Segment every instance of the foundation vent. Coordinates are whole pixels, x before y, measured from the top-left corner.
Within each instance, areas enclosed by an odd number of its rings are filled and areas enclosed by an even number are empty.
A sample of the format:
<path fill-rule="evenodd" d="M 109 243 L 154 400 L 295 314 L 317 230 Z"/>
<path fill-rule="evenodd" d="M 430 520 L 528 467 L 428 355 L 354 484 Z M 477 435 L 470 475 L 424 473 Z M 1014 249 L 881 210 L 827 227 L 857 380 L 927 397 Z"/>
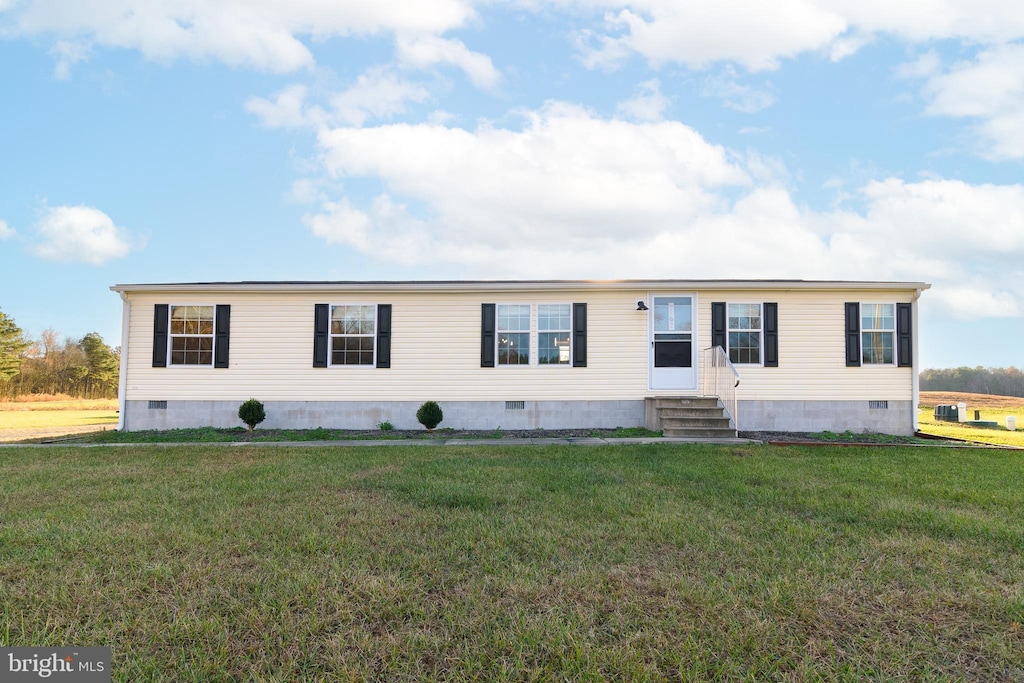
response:
<path fill-rule="evenodd" d="M 869 400 L 868 403 L 869 405 L 869 409 L 878 409 L 887 410 L 889 406 L 887 400 Z"/>
<path fill-rule="evenodd" d="M 148 403 L 148 408 L 151 410 L 167 410 L 167 400 L 158 401 L 154 400 L 150 400 Z"/>
<path fill-rule="evenodd" d="M 505 410 L 525 410 L 525 401 L 505 401 Z"/>

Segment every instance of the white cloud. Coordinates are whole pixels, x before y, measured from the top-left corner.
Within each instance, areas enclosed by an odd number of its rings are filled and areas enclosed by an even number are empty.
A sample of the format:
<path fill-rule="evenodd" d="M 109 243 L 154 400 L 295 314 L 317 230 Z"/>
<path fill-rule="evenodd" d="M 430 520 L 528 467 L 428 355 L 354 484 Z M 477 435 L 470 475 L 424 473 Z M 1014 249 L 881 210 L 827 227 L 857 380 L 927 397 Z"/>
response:
<path fill-rule="evenodd" d="M 347 200 L 324 203 L 322 214 L 306 214 L 303 219 L 314 235 L 323 238 L 326 243 L 351 246 L 362 252 L 377 255 L 386 255 L 387 260 L 404 265 L 414 265 L 420 261 L 423 253 L 435 253 L 444 246 L 431 234 L 430 226 L 412 216 L 404 205 L 394 203 L 388 194 L 381 194 L 374 199 L 368 212 L 364 212 L 352 207 Z"/>
<path fill-rule="evenodd" d="M 0 219 L 0 240 L 5 240 L 13 237 L 16 235 L 16 231 L 12 228 L 4 221 Z"/>
<path fill-rule="evenodd" d="M 588 69 L 599 69 L 610 72 L 615 70 L 634 52 L 627 39 L 599 33 L 589 29 L 582 29 L 572 33 L 572 41 L 578 53 L 580 62 Z M 606 23 L 610 30 L 614 30 L 618 23 L 613 15 L 607 14 Z"/>
<path fill-rule="evenodd" d="M 897 78 L 912 79 L 928 78 L 940 72 L 941 68 L 941 57 L 934 51 L 928 51 L 913 61 L 901 65 L 896 69 L 895 74 Z"/>
<path fill-rule="evenodd" d="M 500 82 L 500 74 L 488 56 L 468 49 L 465 44 L 458 40 L 429 35 L 400 36 L 397 42 L 397 48 L 399 63 L 406 68 L 426 69 L 439 64 L 447 64 L 460 68 L 477 87 L 488 89 L 494 89 Z"/>
<path fill-rule="evenodd" d="M 929 101 L 925 111 L 930 115 L 972 119 L 976 121 L 973 127 L 981 155 L 995 159 L 1024 159 L 1024 43 L 1000 46 L 980 52 L 974 60 L 956 64 L 943 73 L 936 73 L 939 65 L 926 63 L 926 67 L 914 71 L 912 67 L 907 69 L 907 74 L 928 76 L 923 91 Z"/>
<path fill-rule="evenodd" d="M 826 4 L 860 32 L 867 34 L 889 34 L 911 42 L 922 42 L 946 39 L 955 39 L 978 43 L 993 43 L 1006 41 L 1024 35 L 1024 6 L 1016 0 L 943 0 L 939 2 L 893 2 L 889 0 L 830 0 Z"/>
<path fill-rule="evenodd" d="M 741 83 L 734 68 L 727 66 L 720 73 L 708 76 L 701 89 L 701 95 L 720 99 L 726 107 L 745 113 L 754 113 L 769 107 L 774 104 L 775 100 L 774 94 L 767 89 L 760 89 Z"/>
<path fill-rule="evenodd" d="M 313 204 L 319 201 L 327 202 L 327 198 L 322 187 L 323 183 L 313 178 L 302 178 L 293 182 L 287 196 L 288 201 L 298 204 Z"/>
<path fill-rule="evenodd" d="M 858 193 L 865 206 L 861 212 L 836 212 L 816 216 L 820 230 L 828 235 L 837 266 L 852 274 L 863 273 L 901 279 L 922 279 L 937 283 L 934 295 L 946 308 L 963 317 L 1024 315 L 1024 269 L 1020 266 L 1024 257 L 1024 185 L 975 185 L 953 180 L 930 180 L 914 183 L 890 178 L 867 183 Z"/>
<path fill-rule="evenodd" d="M 76 64 L 87 59 L 91 51 L 89 46 L 81 43 L 76 42 L 59 40 L 54 45 L 50 52 L 52 56 L 56 57 L 57 61 L 55 65 L 53 75 L 56 80 L 69 80 L 72 67 Z"/>
<path fill-rule="evenodd" d="M 263 125 L 270 128 L 301 128 L 310 125 L 317 116 L 308 111 L 305 105 L 308 89 L 305 85 L 293 84 L 283 89 L 274 96 L 273 100 L 257 97 L 250 98 L 245 105 L 246 110 L 258 117 Z"/>
<path fill-rule="evenodd" d="M 841 15 L 806 0 L 778 0 L 768 3 L 757 0 L 721 0 L 717 2 L 681 2 L 677 0 L 637 0 L 633 2 L 597 2 L 611 10 L 606 17 L 606 34 L 592 36 L 588 44 L 597 42 L 585 55 L 585 63 L 594 64 L 618 60 L 629 51 L 636 52 L 655 64 L 680 63 L 699 69 L 720 61 L 736 62 L 752 72 L 777 68 L 780 59 L 794 56 L 802 52 L 826 47 L 846 30 L 847 24 Z"/>
<path fill-rule="evenodd" d="M 8 5 L 12 34 L 53 37 L 59 79 L 88 52 L 84 45 L 134 49 L 155 60 L 208 59 L 275 72 L 289 72 L 314 66 L 308 43 L 342 36 L 395 35 L 399 62 L 414 69 L 446 64 L 462 69 L 479 88 L 494 89 L 502 78 L 488 55 L 470 50 L 462 41 L 442 36 L 473 21 L 480 0 L 374 0 L 298 0 L 286 3 L 275 0 L 235 0 L 231 2 L 144 0 L 26 0 Z M 578 29 L 572 36 L 582 61 L 589 67 L 610 69 L 636 53 L 655 65 L 674 63 L 701 70 L 715 63 L 730 63 L 752 72 L 777 68 L 781 61 L 810 51 L 841 60 L 882 35 L 916 44 L 949 39 L 984 45 L 1000 44 L 1024 37 L 1024 5 L 1017 0 L 944 0 L 940 2 L 895 2 L 884 0 L 716 0 L 502 0 L 519 10 L 542 13 L 554 8 L 585 20 L 597 13 L 604 15 L 601 25 Z"/>
<path fill-rule="evenodd" d="M 402 0 L 297 0 L 285 3 L 278 0 L 235 0 L 231 2 L 210 2 L 206 0 L 78 0 L 70 3 L 63 0 L 27 0 L 12 7 L 13 30 L 24 35 L 53 35 L 61 39 L 83 39 L 100 46 L 135 49 L 154 60 L 209 59 L 275 72 L 287 72 L 312 66 L 313 57 L 301 38 L 325 39 L 330 37 L 398 32 L 405 34 L 438 34 L 462 26 L 475 14 L 469 0 L 419 0 L 413 4 Z"/>
<path fill-rule="evenodd" d="M 602 118 L 577 106 L 553 102 L 538 110 L 521 112 L 526 125 L 507 129 L 485 123 L 472 130 L 422 124 L 322 130 L 319 139 L 324 170 L 334 181 L 369 177 L 384 186 L 375 196 L 328 198 L 304 218 L 310 229 L 328 243 L 348 247 L 373 258 L 407 265 L 450 264 L 470 277 L 792 277 L 928 281 L 936 285 L 929 300 L 964 317 L 1024 314 L 1024 214 L 1024 185 L 976 185 L 940 179 L 912 183 L 893 178 L 867 182 L 850 193 L 846 209 L 815 213 L 797 205 L 782 183 L 787 174 L 778 160 L 734 152 L 711 144 L 693 130 L 676 122 L 635 122 Z M 977 226 L 984 225 L 984 239 L 978 239 Z"/>
<path fill-rule="evenodd" d="M 700 211 L 712 210 L 721 200 L 709 188 L 748 183 L 746 174 L 727 160 L 723 149 L 706 143 L 694 130 L 675 122 L 636 124 L 598 119 L 581 108 L 554 102 L 538 112 L 525 112 L 525 130 L 516 131 L 481 125 L 475 132 L 429 125 L 396 125 L 362 129 L 342 128 L 320 133 L 324 165 L 332 175 L 383 177 L 392 195 L 408 196 L 434 209 L 449 238 L 512 245 L 534 238 L 548 240 L 555 235 L 565 243 L 584 242 L 616 233 L 622 223 L 647 216 L 653 219 L 646 231 L 657 229 L 656 217 L 669 216 L 680 222 Z"/>
<path fill-rule="evenodd" d="M 657 121 L 662 119 L 664 110 L 669 106 L 671 100 L 661 93 L 659 79 L 654 79 L 640 83 L 637 87 L 632 98 L 618 104 L 617 111 L 619 115 L 638 121 Z"/>
<path fill-rule="evenodd" d="M 430 98 L 430 92 L 426 87 L 400 78 L 387 68 L 375 68 L 359 76 L 355 84 L 345 91 L 334 95 L 330 98 L 332 115 L 330 120 L 353 125 L 361 125 L 368 119 L 386 118 L 403 113 L 407 102 L 423 102 Z"/>
<path fill-rule="evenodd" d="M 110 217 L 98 209 L 86 206 L 61 206 L 48 209 L 36 225 L 35 230 L 41 241 L 32 247 L 32 251 L 44 259 L 62 262 L 80 262 L 100 265 L 112 259 L 125 257 L 133 248 L 133 238 L 124 228 L 116 226 Z"/>
<path fill-rule="evenodd" d="M 326 97 L 329 103 L 325 106 L 309 103 L 309 87 L 299 84 L 294 84 L 277 93 L 272 99 L 253 97 L 246 102 L 246 109 L 259 118 L 262 125 L 272 128 L 299 128 L 341 124 L 361 126 L 368 120 L 386 118 L 405 113 L 407 102 L 423 102 L 430 98 L 430 91 L 423 85 L 402 79 L 386 67 L 378 67 L 361 74 L 349 88 Z"/>
<path fill-rule="evenodd" d="M 638 54 L 654 64 L 679 63 L 698 70 L 717 62 L 733 63 L 753 72 L 778 68 L 780 61 L 807 52 L 822 52 L 834 60 L 846 58 L 880 36 L 891 36 L 912 43 L 951 39 L 980 44 L 996 44 L 1024 37 L 1024 5 L 1016 0 L 944 0 L 940 2 L 893 2 L 889 0 L 721 0 L 713 3 L 694 0 L 549 0 L 564 9 L 583 8 L 606 11 L 603 30 L 584 29 L 574 35 L 582 61 L 590 68 L 612 68 L 631 54 Z"/>

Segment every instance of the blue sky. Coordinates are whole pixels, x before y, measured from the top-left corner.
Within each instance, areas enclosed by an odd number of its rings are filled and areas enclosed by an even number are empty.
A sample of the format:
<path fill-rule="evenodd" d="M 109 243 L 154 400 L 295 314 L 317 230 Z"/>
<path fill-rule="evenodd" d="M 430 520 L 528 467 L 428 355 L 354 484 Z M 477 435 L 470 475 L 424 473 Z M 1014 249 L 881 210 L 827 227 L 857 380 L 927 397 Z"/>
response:
<path fill-rule="evenodd" d="M 934 284 L 922 297 L 921 356 L 923 367 L 1024 365 L 1024 60 L 1024 6 L 1017 0 L 954 0 L 908 3 L 874 0 L 725 0 L 713 3 L 678 0 L 332 0 L 208 2 L 204 0 L 0 0 L 0 307 L 33 337 L 47 327 L 74 338 L 95 330 L 114 346 L 120 341 L 120 300 L 107 288 L 114 283 L 284 279 L 759 278 L 909 280 Z"/>

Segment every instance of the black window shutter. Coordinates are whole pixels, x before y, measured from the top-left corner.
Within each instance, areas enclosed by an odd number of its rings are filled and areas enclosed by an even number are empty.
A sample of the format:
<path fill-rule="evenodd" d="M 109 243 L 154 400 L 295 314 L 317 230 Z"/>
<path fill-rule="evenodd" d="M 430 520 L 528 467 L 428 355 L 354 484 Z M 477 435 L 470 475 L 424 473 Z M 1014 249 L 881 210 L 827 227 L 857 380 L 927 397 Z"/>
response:
<path fill-rule="evenodd" d="M 496 316 L 496 304 L 482 304 L 481 327 L 481 367 L 495 367 L 495 346 Z"/>
<path fill-rule="evenodd" d="M 314 350 L 313 367 L 327 367 L 329 328 L 329 317 L 330 313 L 328 304 L 315 304 L 314 327 Z"/>
<path fill-rule="evenodd" d="M 230 305 L 217 305 L 215 311 L 215 332 L 214 355 L 214 368 L 229 368 L 229 362 L 230 318 Z"/>
<path fill-rule="evenodd" d="M 897 306 L 897 339 L 898 341 L 897 352 L 898 367 L 908 367 L 912 366 L 913 359 L 912 344 L 912 304 L 906 303 L 899 303 Z"/>
<path fill-rule="evenodd" d="M 391 368 L 391 321 L 392 305 L 388 304 L 379 304 L 377 308 L 377 355 L 376 368 Z"/>
<path fill-rule="evenodd" d="M 572 341 L 573 367 L 587 367 L 587 303 L 574 303 L 572 308 L 573 330 Z"/>
<path fill-rule="evenodd" d="M 845 302 L 845 309 L 846 367 L 856 367 L 861 365 L 860 313 L 860 304 L 857 302 Z"/>
<path fill-rule="evenodd" d="M 766 302 L 763 305 L 763 326 L 764 350 L 763 363 L 764 367 L 778 367 L 778 304 Z"/>
<path fill-rule="evenodd" d="M 154 308 L 154 321 L 153 350 L 152 367 L 167 367 L 168 328 L 169 318 L 169 304 L 156 304 Z"/>
<path fill-rule="evenodd" d="M 712 346 L 721 346 L 723 350 L 727 350 L 726 319 L 726 304 L 723 302 L 712 302 L 712 338 L 711 342 Z"/>

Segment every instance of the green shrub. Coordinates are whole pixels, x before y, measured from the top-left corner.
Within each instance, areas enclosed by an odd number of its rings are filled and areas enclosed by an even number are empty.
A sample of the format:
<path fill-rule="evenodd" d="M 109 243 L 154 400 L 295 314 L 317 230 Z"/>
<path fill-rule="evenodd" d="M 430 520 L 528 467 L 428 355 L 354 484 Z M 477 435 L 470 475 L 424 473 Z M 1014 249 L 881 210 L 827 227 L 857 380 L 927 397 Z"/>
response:
<path fill-rule="evenodd" d="M 242 403 L 238 411 L 238 417 L 248 426 L 250 433 L 254 429 L 256 425 L 264 421 L 266 417 L 264 406 L 261 402 L 251 397 L 250 399 Z"/>
<path fill-rule="evenodd" d="M 381 431 L 386 432 L 392 431 L 394 429 L 394 425 L 388 421 L 383 421 L 379 423 L 378 422 L 377 426 Z"/>
<path fill-rule="evenodd" d="M 433 401 L 427 401 L 421 405 L 417 411 L 416 416 L 417 420 L 429 431 L 433 430 L 443 419 L 443 411 L 437 402 Z"/>

